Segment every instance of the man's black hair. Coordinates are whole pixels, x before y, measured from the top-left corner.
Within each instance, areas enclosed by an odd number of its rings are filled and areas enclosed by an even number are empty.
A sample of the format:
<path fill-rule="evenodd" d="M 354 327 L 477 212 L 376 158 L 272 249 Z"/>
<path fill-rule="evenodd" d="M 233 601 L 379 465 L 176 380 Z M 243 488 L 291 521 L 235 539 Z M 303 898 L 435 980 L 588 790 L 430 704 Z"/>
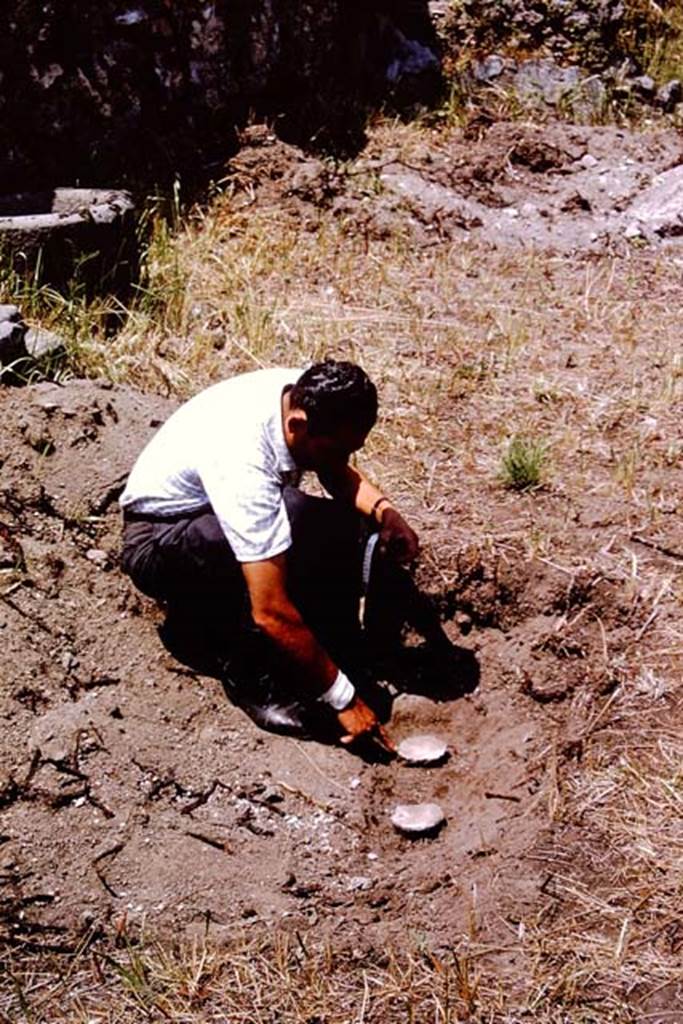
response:
<path fill-rule="evenodd" d="M 378 404 L 376 388 L 362 368 L 350 362 L 328 359 L 313 365 L 304 372 L 290 391 L 290 400 L 293 408 L 303 409 L 307 413 L 308 431 L 311 436 L 333 434 L 341 425 L 349 425 L 365 433 L 369 432 L 376 420 Z"/>

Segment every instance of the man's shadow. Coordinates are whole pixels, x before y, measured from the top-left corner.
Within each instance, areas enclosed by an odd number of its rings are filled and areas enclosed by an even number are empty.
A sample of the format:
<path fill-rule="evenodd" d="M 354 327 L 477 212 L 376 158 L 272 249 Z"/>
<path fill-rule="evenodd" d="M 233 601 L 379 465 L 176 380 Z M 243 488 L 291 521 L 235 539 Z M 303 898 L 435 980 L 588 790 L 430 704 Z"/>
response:
<path fill-rule="evenodd" d="M 377 592 L 366 597 L 364 624 L 353 636 L 340 636 L 327 650 L 354 681 L 357 691 L 384 725 L 390 722 L 395 698 L 402 693 L 413 693 L 440 703 L 458 700 L 477 690 L 480 680 L 480 665 L 474 652 L 449 641 L 431 599 L 420 592 L 408 571 L 392 569 L 386 578 L 376 575 Z M 253 713 L 254 706 L 269 701 L 285 707 L 301 698 L 286 683 L 280 690 L 273 678 L 273 652 L 256 627 L 234 631 L 226 637 L 225 616 L 216 617 L 216 602 L 203 606 L 195 602 L 169 608 L 158 633 L 165 648 L 173 657 L 192 671 L 219 680 L 230 703 L 242 709 L 261 729 L 337 745 L 340 738 L 338 720 L 325 706 L 313 701 L 302 730 L 278 726 Z M 377 743 L 360 741 L 350 745 L 353 752 L 368 762 L 388 759 Z M 426 638 L 419 644 L 407 645 L 403 639 L 406 626 Z"/>
<path fill-rule="evenodd" d="M 424 696 L 438 703 L 458 700 L 474 692 L 480 684 L 480 666 L 475 653 L 470 649 L 454 644 L 434 650 L 427 641 L 415 646 L 404 646 L 397 652 L 386 672 L 389 681 L 398 691 Z"/>

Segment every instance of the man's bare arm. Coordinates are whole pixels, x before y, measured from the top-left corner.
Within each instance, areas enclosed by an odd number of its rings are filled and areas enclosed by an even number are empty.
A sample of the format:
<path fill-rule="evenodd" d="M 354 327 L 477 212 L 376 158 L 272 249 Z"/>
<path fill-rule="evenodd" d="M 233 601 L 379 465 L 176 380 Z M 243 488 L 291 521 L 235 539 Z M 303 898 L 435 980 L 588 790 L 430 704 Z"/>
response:
<path fill-rule="evenodd" d="M 254 621 L 301 670 L 303 689 L 307 688 L 316 697 L 320 697 L 328 691 L 337 678 L 339 670 L 316 639 L 289 598 L 286 589 L 286 564 L 284 555 L 257 562 L 243 564 L 242 568 L 249 592 Z M 395 748 L 372 711 L 356 693 L 350 705 L 337 712 L 338 720 L 343 731 L 342 742 L 349 743 L 364 734 L 373 734 L 389 751 Z"/>
<path fill-rule="evenodd" d="M 374 506 L 384 497 L 381 491 L 369 481 L 360 471 L 344 462 L 333 470 L 331 469 L 319 475 L 320 480 L 324 488 L 334 497 L 352 504 L 360 512 L 368 516 L 372 514 Z M 389 499 L 385 499 L 386 506 L 390 504 Z"/>
<path fill-rule="evenodd" d="M 380 548 L 400 562 L 410 562 L 417 556 L 419 545 L 418 537 L 388 498 L 359 471 L 354 467 L 345 463 L 339 465 L 336 469 L 321 473 L 319 478 L 324 488 L 334 497 L 354 505 L 358 511 L 375 519 L 380 527 Z"/>

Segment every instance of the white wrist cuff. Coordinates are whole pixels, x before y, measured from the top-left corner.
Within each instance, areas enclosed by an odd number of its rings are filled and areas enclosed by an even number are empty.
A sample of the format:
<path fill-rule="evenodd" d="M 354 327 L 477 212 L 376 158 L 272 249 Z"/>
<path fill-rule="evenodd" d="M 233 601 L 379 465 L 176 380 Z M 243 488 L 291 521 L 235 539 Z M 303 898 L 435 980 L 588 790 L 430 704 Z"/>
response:
<path fill-rule="evenodd" d="M 318 698 L 323 702 L 329 704 L 335 711 L 342 711 L 350 705 L 355 696 L 355 688 L 349 679 L 342 671 L 338 671 L 337 677 L 330 687 Z"/>

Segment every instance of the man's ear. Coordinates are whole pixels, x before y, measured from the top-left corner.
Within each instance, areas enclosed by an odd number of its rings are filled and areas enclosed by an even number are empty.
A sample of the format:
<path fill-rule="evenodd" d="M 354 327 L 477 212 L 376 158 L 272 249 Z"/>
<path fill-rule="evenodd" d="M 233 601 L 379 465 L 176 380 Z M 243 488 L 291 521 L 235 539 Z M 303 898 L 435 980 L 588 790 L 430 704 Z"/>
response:
<path fill-rule="evenodd" d="M 303 433 L 307 430 L 307 415 L 305 410 L 296 408 L 289 411 L 287 415 L 287 429 L 296 437 L 301 437 Z"/>

